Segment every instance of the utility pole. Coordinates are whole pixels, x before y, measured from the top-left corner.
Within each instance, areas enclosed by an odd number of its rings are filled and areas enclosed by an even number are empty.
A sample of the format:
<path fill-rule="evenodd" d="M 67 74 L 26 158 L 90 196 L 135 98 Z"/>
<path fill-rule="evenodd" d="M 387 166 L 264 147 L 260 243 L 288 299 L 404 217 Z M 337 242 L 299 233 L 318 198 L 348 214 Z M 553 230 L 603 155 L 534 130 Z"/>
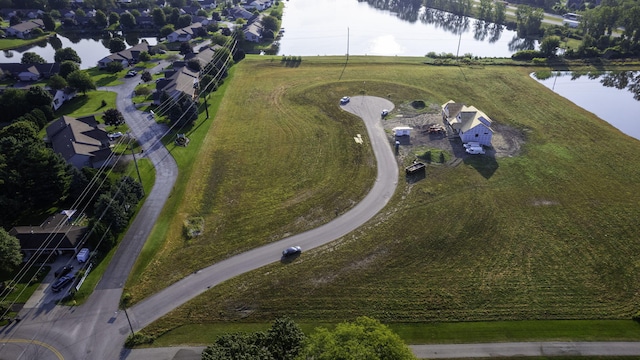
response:
<path fill-rule="evenodd" d="M 124 312 L 128 322 L 130 329 L 132 335 L 134 335 L 134 331 L 127 312 L 126 308 L 124 308 Z"/>
<path fill-rule="evenodd" d="M 349 26 L 347 29 L 347 54 L 346 59 L 348 62 L 349 54 L 349 36 L 350 38 L 349 31 Z"/>
<path fill-rule="evenodd" d="M 130 147 L 130 148 L 133 158 L 139 181 L 141 185 L 143 184 L 140 173 L 135 154 L 133 150 L 133 146 Z M 144 187 L 142 187 L 143 197 L 144 195 Z"/>

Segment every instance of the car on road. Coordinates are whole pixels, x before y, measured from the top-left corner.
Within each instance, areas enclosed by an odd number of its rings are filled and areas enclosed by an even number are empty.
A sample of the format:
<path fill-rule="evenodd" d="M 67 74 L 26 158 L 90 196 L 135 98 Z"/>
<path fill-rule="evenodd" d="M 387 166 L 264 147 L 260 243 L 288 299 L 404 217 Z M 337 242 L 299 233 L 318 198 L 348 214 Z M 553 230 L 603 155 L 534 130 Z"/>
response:
<path fill-rule="evenodd" d="M 283 257 L 286 257 L 297 254 L 300 254 L 301 252 L 302 251 L 300 246 L 291 246 L 293 247 L 286 248 L 282 253 Z"/>
<path fill-rule="evenodd" d="M 135 77 L 137 75 L 137 71 L 133 70 L 130 71 L 124 76 L 128 78 L 132 77 Z"/>
<path fill-rule="evenodd" d="M 54 272 L 54 276 L 57 278 L 68 274 L 74 269 L 74 266 L 72 265 L 67 265 L 60 268 Z"/>
<path fill-rule="evenodd" d="M 350 97 L 346 96 L 344 97 L 342 97 L 340 101 L 340 104 L 344 105 L 345 104 L 349 103 L 350 99 Z"/>
<path fill-rule="evenodd" d="M 108 136 L 110 140 L 114 140 L 123 136 L 123 133 L 121 132 L 114 132 L 116 133 L 112 133 L 108 134 Z"/>
<path fill-rule="evenodd" d="M 389 110 L 387 109 L 383 109 L 381 113 L 382 118 L 383 117 L 385 117 L 389 114 Z"/>
<path fill-rule="evenodd" d="M 71 283 L 73 279 L 73 277 L 66 275 L 60 278 L 55 282 L 53 283 L 52 288 L 51 286 L 53 292 L 58 292 Z"/>

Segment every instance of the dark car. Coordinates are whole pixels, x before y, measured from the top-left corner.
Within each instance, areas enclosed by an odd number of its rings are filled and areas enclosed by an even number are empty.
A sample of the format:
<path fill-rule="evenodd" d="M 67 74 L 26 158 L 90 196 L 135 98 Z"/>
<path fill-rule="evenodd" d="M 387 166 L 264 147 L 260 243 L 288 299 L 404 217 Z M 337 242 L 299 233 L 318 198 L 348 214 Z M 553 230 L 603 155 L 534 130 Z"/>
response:
<path fill-rule="evenodd" d="M 137 75 L 137 71 L 133 70 L 132 70 L 126 73 L 125 77 L 133 77 Z"/>
<path fill-rule="evenodd" d="M 58 279 L 51 287 L 53 292 L 58 292 L 72 282 L 73 278 L 70 276 L 65 275 Z"/>
<path fill-rule="evenodd" d="M 67 275 L 69 273 L 74 269 L 74 266 L 72 265 L 68 265 L 60 268 L 54 272 L 54 276 L 57 278 L 61 276 Z"/>
<path fill-rule="evenodd" d="M 347 96 L 340 98 L 340 104 L 344 105 L 345 104 L 349 103 L 350 99 L 351 98 Z"/>
<path fill-rule="evenodd" d="M 285 257 L 301 253 L 301 251 L 302 251 L 300 246 L 295 246 L 285 249 L 282 253 L 282 255 Z"/>

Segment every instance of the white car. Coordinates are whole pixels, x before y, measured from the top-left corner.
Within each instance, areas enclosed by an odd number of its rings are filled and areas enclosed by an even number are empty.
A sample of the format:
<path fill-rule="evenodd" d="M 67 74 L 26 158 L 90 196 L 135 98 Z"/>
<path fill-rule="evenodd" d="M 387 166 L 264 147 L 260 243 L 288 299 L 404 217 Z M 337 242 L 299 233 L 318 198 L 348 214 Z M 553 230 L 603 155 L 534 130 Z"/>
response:
<path fill-rule="evenodd" d="M 465 151 L 469 154 L 485 154 L 485 152 L 483 148 L 481 147 L 467 147 Z"/>
<path fill-rule="evenodd" d="M 480 147 L 481 149 L 482 145 L 478 142 L 469 142 L 462 145 L 467 149 L 471 147 Z"/>
<path fill-rule="evenodd" d="M 121 132 L 114 132 L 116 133 L 112 133 L 108 134 L 108 136 L 110 140 L 114 140 L 123 136 L 123 133 Z"/>

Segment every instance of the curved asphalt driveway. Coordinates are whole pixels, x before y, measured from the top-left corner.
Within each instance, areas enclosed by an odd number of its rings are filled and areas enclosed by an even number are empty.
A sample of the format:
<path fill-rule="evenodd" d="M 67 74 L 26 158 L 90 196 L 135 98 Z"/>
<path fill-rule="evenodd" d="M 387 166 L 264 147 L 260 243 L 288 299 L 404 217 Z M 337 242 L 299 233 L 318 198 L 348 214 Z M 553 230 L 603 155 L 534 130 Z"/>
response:
<path fill-rule="evenodd" d="M 393 103 L 383 98 L 364 96 L 357 96 L 341 108 L 362 118 L 365 124 L 377 162 L 377 176 L 374 186 L 365 198 L 351 210 L 331 222 L 317 228 L 238 255 L 215 264 L 192 274 L 128 309 L 128 314 L 134 330 L 139 330 L 208 289 L 231 278 L 280 260 L 282 248 L 298 245 L 307 250 L 320 246 L 346 235 L 359 227 L 378 213 L 388 202 L 395 192 L 398 179 L 398 166 L 383 128 L 380 115 L 382 109 L 393 109 Z M 357 134 L 344 134 L 352 138 Z"/>

